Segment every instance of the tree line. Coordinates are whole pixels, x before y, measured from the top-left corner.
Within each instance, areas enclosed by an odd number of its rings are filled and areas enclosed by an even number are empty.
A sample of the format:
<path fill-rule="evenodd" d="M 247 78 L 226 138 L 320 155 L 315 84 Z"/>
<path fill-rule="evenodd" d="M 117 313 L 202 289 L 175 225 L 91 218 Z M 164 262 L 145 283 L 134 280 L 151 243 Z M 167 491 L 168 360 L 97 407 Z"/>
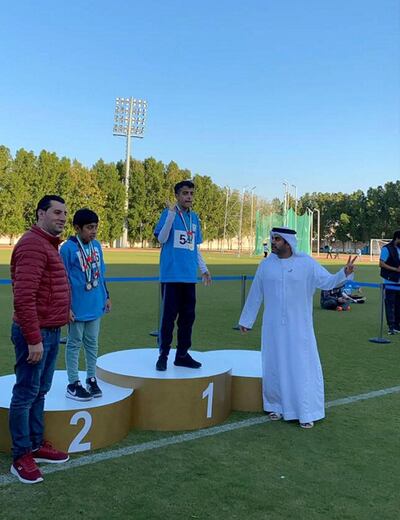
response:
<path fill-rule="evenodd" d="M 368 243 L 371 238 L 382 238 L 391 239 L 394 231 L 400 228 L 400 181 L 387 182 L 382 186 L 369 188 L 365 194 L 361 189 L 350 194 L 338 193 L 307 193 L 300 198 L 298 206 L 299 210 L 302 214 L 307 208 L 320 210 L 321 218 L 321 237 L 328 242 L 339 241 L 343 243 L 348 241 Z M 316 228 L 314 224 L 314 233 Z"/>
<path fill-rule="evenodd" d="M 99 239 L 111 245 L 122 236 L 125 193 L 124 182 L 125 162 L 107 163 L 100 159 L 89 169 L 77 160 L 58 156 L 53 152 L 42 150 L 38 155 L 20 148 L 13 157 L 8 147 L 0 146 L 0 236 L 17 237 L 35 222 L 35 210 L 38 200 L 45 194 L 54 193 L 62 196 L 66 201 L 70 216 L 79 208 L 89 207 L 99 214 L 100 220 Z M 195 210 L 202 220 L 203 239 L 208 240 L 237 237 L 241 221 L 242 236 L 248 236 L 255 227 L 254 217 L 256 209 L 263 215 L 283 212 L 282 203 L 277 199 L 268 201 L 246 192 L 243 198 L 240 191 L 218 186 L 209 176 L 196 174 L 187 169 L 181 169 L 175 161 L 166 164 L 151 157 L 142 161 L 132 160 L 130 164 L 130 179 L 128 225 L 130 242 L 154 243 L 153 229 L 166 203 L 173 200 L 173 186 L 181 180 L 192 179 L 196 187 Z M 300 213 L 318 208 L 321 214 L 321 237 L 329 241 L 334 239 L 342 241 L 367 241 L 371 238 L 390 237 L 394 229 L 400 226 L 400 180 L 367 190 L 365 195 L 360 189 L 352 194 L 307 193 L 298 200 L 298 209 Z M 71 218 L 65 231 L 69 234 L 73 232 Z M 290 205 L 294 208 L 294 200 L 290 199 Z"/>
<path fill-rule="evenodd" d="M 35 210 L 37 202 L 43 195 L 53 193 L 65 198 L 70 217 L 78 208 L 89 207 L 97 213 L 100 219 L 99 239 L 111 245 L 122 236 L 124 217 L 125 189 L 124 184 L 125 162 L 107 163 L 100 159 L 90 169 L 77 161 L 65 157 L 59 158 L 55 153 L 42 150 L 38 155 L 20 148 L 13 158 L 8 147 L 0 146 L 0 236 L 8 236 L 12 239 L 20 235 L 35 222 Z M 130 242 L 154 243 L 153 229 L 168 201 L 174 200 L 173 186 L 181 180 L 190 179 L 196 184 L 196 194 L 194 208 L 202 220 L 203 238 L 210 241 L 224 236 L 228 239 L 238 235 L 241 201 L 241 192 L 216 185 L 209 176 L 194 174 L 189 170 L 180 168 L 173 160 L 168 165 L 151 157 L 142 161 L 130 160 L 130 178 L 128 224 L 128 234 Z M 251 226 L 250 220 L 251 206 L 253 205 L 253 225 L 256 205 L 264 211 L 279 210 L 279 200 L 270 203 L 254 197 L 252 205 L 250 195 L 246 194 L 243 203 L 242 234 L 249 234 Z M 73 232 L 70 218 L 66 228 L 66 235 Z"/>

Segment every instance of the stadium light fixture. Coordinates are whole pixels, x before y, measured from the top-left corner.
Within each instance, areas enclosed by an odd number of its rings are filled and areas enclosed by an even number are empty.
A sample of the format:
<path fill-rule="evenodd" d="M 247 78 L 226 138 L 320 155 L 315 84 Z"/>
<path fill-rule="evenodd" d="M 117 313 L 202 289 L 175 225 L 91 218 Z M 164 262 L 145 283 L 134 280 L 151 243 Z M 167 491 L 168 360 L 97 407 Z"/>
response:
<path fill-rule="evenodd" d="M 121 242 L 122 247 L 128 247 L 128 221 L 129 199 L 130 171 L 131 143 L 131 138 L 143 138 L 147 112 L 147 102 L 141 99 L 117 97 L 115 104 L 113 134 L 115 136 L 121 136 L 126 138 L 126 149 L 125 172 L 124 182 L 125 188 L 125 214 L 123 234 Z"/>
<path fill-rule="evenodd" d="M 284 187 L 284 191 L 283 210 L 283 225 L 286 226 L 287 224 L 287 213 L 288 209 L 289 189 L 289 182 L 285 180 L 284 179 L 282 183 Z"/>
<path fill-rule="evenodd" d="M 238 255 L 240 258 L 240 256 L 242 249 L 242 233 L 243 215 L 244 201 L 246 190 L 248 186 L 249 185 L 247 185 L 242 188 L 242 193 L 240 209 L 239 218 L 239 223 L 238 244 Z"/>
<path fill-rule="evenodd" d="M 256 188 L 256 186 L 254 186 L 250 189 L 251 193 L 251 199 L 250 220 L 250 248 L 251 250 L 250 254 L 252 255 L 254 251 L 255 247 L 254 241 L 253 230 L 253 223 L 254 203 L 254 191 Z"/>
<path fill-rule="evenodd" d="M 298 205 L 297 196 L 297 186 L 293 184 L 292 183 L 291 187 L 294 188 L 294 192 L 295 210 L 295 229 L 297 233 L 297 203 Z"/>

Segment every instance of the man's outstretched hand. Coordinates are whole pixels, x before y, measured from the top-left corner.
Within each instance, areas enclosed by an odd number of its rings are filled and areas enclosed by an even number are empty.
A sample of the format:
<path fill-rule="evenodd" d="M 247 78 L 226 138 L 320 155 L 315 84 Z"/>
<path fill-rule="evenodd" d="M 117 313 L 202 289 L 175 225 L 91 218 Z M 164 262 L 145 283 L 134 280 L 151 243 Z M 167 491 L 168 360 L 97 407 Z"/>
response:
<path fill-rule="evenodd" d="M 358 258 L 356 254 L 352 260 L 352 258 L 350 254 L 349 257 L 345 267 L 345 272 L 346 276 L 348 276 L 353 273 L 355 269 L 355 265 L 354 265 L 357 258 Z"/>

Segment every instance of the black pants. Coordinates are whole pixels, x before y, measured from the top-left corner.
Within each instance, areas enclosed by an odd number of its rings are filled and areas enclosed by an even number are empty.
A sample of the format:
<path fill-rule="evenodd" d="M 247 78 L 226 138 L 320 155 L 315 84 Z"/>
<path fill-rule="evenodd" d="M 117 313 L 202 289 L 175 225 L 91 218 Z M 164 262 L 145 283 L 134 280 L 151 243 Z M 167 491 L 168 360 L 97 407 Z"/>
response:
<path fill-rule="evenodd" d="M 327 310 L 336 310 L 339 304 L 336 298 L 325 298 L 321 303 L 321 308 Z"/>
<path fill-rule="evenodd" d="M 387 322 L 389 329 L 395 329 L 399 330 L 400 326 L 400 291 L 394 290 L 385 289 L 385 304 L 386 316 Z"/>
<path fill-rule="evenodd" d="M 177 355 L 182 356 L 186 354 L 191 345 L 192 326 L 195 320 L 196 290 L 196 283 L 161 283 L 162 301 L 162 310 L 159 343 L 160 354 L 168 355 L 172 344 L 174 326 L 176 318 L 178 317 L 177 324 Z"/>

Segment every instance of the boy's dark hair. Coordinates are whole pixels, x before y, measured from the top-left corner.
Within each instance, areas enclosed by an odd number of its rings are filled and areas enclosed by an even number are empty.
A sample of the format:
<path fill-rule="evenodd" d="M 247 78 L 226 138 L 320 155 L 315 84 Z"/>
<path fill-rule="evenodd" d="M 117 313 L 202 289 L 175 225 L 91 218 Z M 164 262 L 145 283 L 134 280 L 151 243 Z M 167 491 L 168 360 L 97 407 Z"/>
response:
<path fill-rule="evenodd" d="M 393 235 L 393 241 L 400 238 L 400 229 L 398 230 L 396 230 Z"/>
<path fill-rule="evenodd" d="M 85 225 L 94 223 L 98 223 L 99 221 L 98 215 L 93 211 L 87 208 L 82 208 L 77 211 L 74 215 L 73 220 L 73 226 L 78 225 L 81 229 Z"/>
<path fill-rule="evenodd" d="M 36 214 L 36 219 L 38 219 L 38 210 L 40 210 L 47 211 L 51 206 L 51 202 L 54 201 L 61 202 L 59 203 L 65 204 L 65 200 L 61 197 L 57 195 L 46 195 L 38 202 L 35 214 Z"/>
<path fill-rule="evenodd" d="M 195 186 L 193 182 L 189 180 L 179 181 L 174 187 L 174 190 L 175 194 L 178 194 L 180 190 L 184 187 L 187 187 L 193 189 L 195 188 Z"/>

